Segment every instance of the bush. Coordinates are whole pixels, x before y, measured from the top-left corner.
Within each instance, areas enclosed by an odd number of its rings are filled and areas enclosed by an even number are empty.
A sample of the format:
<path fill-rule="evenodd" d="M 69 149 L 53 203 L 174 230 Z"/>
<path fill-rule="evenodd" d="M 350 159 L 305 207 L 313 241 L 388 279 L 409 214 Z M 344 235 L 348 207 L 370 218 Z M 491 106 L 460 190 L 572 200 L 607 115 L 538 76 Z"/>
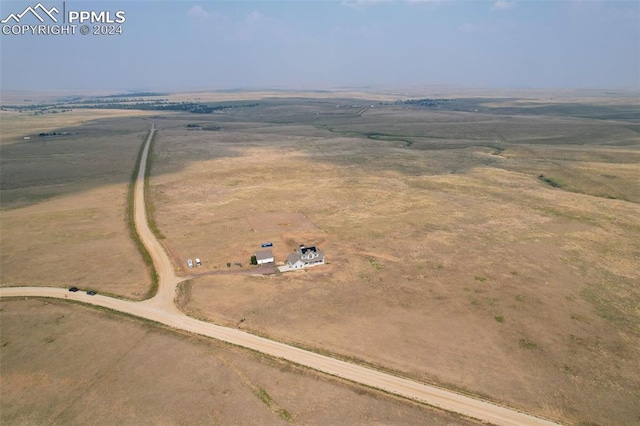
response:
<path fill-rule="evenodd" d="M 532 350 L 537 348 L 537 344 L 526 339 L 520 339 L 519 342 L 520 347 L 525 349 L 529 349 Z"/>
<path fill-rule="evenodd" d="M 538 178 L 542 181 L 554 188 L 560 188 L 563 186 L 563 182 L 559 179 L 550 177 L 547 177 L 541 174 Z"/>

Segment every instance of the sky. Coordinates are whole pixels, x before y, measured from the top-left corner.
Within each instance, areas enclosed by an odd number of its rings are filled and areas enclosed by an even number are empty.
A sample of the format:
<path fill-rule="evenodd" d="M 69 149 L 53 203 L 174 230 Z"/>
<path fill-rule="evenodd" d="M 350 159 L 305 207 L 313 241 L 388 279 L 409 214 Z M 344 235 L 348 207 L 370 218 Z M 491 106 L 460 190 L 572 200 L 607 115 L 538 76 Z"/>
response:
<path fill-rule="evenodd" d="M 454 0 L 216 1 L 139 1 L 39 0 L 47 10 L 58 9 L 58 23 L 72 11 L 108 11 L 113 19 L 117 11 L 123 11 L 126 20 L 121 24 L 122 34 L 93 35 L 96 23 L 89 23 L 90 34 L 82 35 L 77 21 L 76 34 L 58 35 L 4 34 L 39 22 L 29 13 L 0 25 L 0 90 L 151 90 L 162 91 L 257 88 L 316 89 L 445 85 L 461 87 L 503 88 L 557 88 L 640 89 L 640 1 L 559 0 L 555 1 L 527 0 Z M 0 21 L 38 5 L 38 1 L 1 1 Z M 46 16 L 44 24 L 55 25 Z"/>

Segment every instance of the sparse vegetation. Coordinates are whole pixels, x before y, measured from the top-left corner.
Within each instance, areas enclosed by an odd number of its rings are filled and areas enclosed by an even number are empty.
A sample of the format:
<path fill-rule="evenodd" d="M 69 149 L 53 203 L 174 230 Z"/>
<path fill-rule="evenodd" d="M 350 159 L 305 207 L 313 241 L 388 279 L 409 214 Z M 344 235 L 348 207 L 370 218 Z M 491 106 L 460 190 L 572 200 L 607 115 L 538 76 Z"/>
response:
<path fill-rule="evenodd" d="M 46 424 L 51 418 L 51 413 L 64 412 L 59 420 L 66 424 L 84 424 L 87 418 L 108 420 L 109 424 L 129 424 L 138 419 L 159 415 L 166 421 L 189 424 L 211 424 L 212 407 L 216 407 L 216 420 L 222 424 L 269 424 L 295 421 L 302 424 L 323 424 L 329 418 L 338 418 L 350 424 L 360 422 L 362 409 L 367 412 L 368 420 L 375 423 L 419 423 L 426 418 L 435 419 L 436 424 L 454 423 L 471 426 L 475 423 L 450 414 L 415 404 L 407 404 L 397 399 L 374 396 L 358 387 L 311 373 L 306 369 L 213 340 L 175 332 L 166 327 L 107 310 L 59 300 L 19 299 L 2 299 L 0 318 L 3 339 L 12 344 L 2 346 L 2 360 L 0 364 L 3 392 L 0 402 L 0 424 L 20 424 L 26 414 L 34 424 Z M 269 393 L 258 395 L 235 371 L 239 371 L 252 383 L 270 383 Z M 153 398 L 131 398 L 131 394 L 152 392 Z M 55 322 L 50 319 L 62 312 L 69 321 Z M 56 336 L 56 343 L 48 344 L 43 340 L 48 336 Z M 63 411 L 69 407 L 69 401 L 74 401 L 78 409 Z M 286 409 L 275 404 L 280 399 L 287 402 Z M 92 389 L 102 389 L 93 400 Z M 123 404 L 127 405 L 127 410 L 113 410 Z M 291 389 L 306 389 L 292 394 Z M 76 346 L 84 350 L 68 350 Z M 229 359 L 227 364 L 217 359 Z M 46 375 L 47 386 L 42 381 Z"/>
<path fill-rule="evenodd" d="M 537 344 L 533 342 L 526 339 L 520 339 L 519 342 L 519 346 L 522 348 L 532 350 L 537 348 Z"/>
<path fill-rule="evenodd" d="M 121 297 L 139 299 L 146 293 L 150 285 L 149 274 L 129 235 L 126 206 L 128 185 L 136 157 L 146 126 L 140 118 L 123 117 L 123 111 L 75 111 L 64 114 L 37 116 L 2 112 L 0 171 L 0 232 L 2 239 L 0 266 L 3 286 L 27 285 L 32 286 L 69 285 L 83 286 L 88 282 L 102 293 L 117 294 Z M 37 135 L 39 131 L 69 134 L 51 137 L 23 139 L 21 135 Z M 101 117 L 108 120 L 96 120 Z"/>
<path fill-rule="evenodd" d="M 378 270 L 383 269 L 383 266 L 375 259 L 371 257 L 368 258 L 369 262 L 373 268 Z"/>
<path fill-rule="evenodd" d="M 259 390 L 257 393 L 258 398 L 268 406 L 272 403 L 272 400 L 268 393 L 263 389 L 259 389 Z"/>
<path fill-rule="evenodd" d="M 176 289 L 176 294 L 175 303 L 178 308 L 184 311 L 188 306 L 190 302 L 191 298 L 193 284 L 193 280 L 187 280 L 180 282 Z"/>
<path fill-rule="evenodd" d="M 260 106 L 195 118 L 190 113 L 162 113 L 163 130 L 154 144 L 154 163 L 149 182 L 154 205 L 153 216 L 176 257 L 194 253 L 207 260 L 198 271 L 224 273 L 197 278 L 183 309 L 230 327 L 250 312 L 251 318 L 242 328 L 377 365 L 381 364 L 410 377 L 486 394 L 505 404 L 571 423 L 582 421 L 629 423 L 636 404 L 638 343 L 636 306 L 640 296 L 633 285 L 639 278 L 634 255 L 640 233 L 637 221 L 640 190 L 637 186 L 638 126 L 625 122 L 567 118 L 562 105 L 551 105 L 558 115 L 551 118 L 535 111 L 522 118 L 518 102 L 500 101 L 508 118 L 489 105 L 496 100 L 473 101 L 483 114 L 457 113 L 445 102 L 436 113 L 433 106 L 381 105 L 365 111 L 300 98 L 260 100 Z M 6 150 L 2 154 L 3 214 L 3 277 L 20 275 L 5 255 L 14 253 L 4 245 L 18 214 L 29 218 L 20 259 L 37 250 L 44 236 L 60 244 L 78 237 L 71 231 L 56 232 L 36 226 L 39 210 L 22 208 L 42 205 L 69 182 L 55 182 L 40 193 L 20 190 L 25 175 L 15 164 L 38 150 L 79 138 L 95 124 L 67 129 L 77 134 L 10 143 L 33 151 Z M 281 260 L 302 242 L 326 248 L 330 264 L 300 273 L 259 278 L 240 275 L 223 258 L 244 259 L 263 241 L 273 241 L 276 259 Z M 65 218 L 68 222 L 94 224 L 102 220 L 100 209 Z M 253 226 L 252 214 L 268 211 L 270 227 Z M 223 127 L 223 132 L 186 131 L 196 119 L 201 127 Z M 81 281 L 92 275 L 82 265 L 67 269 Z M 563 187 L 551 192 L 537 177 L 542 173 Z M 31 119 L 72 118 L 77 112 L 47 114 Z M 516 341 L 519 349 L 504 363 L 505 351 Z M 113 134 L 119 134 L 120 121 L 112 120 Z M 548 382 L 565 398 L 549 394 Z M 62 131 L 57 126 L 33 131 Z M 141 268 L 126 266 L 132 275 Z M 5 211 L 5 199 L 15 210 Z M 564 372 L 563 365 L 571 365 L 571 374 Z M 55 215 L 69 215 L 62 207 Z M 303 219 L 290 220 L 294 212 Z M 630 201 L 611 201 L 608 196 Z M 478 340 L 495 344 L 477 345 Z"/>
<path fill-rule="evenodd" d="M 545 176 L 541 174 L 541 175 L 538 176 L 539 179 L 549 185 L 555 188 L 562 188 L 563 186 L 563 182 L 559 179 Z"/>
<path fill-rule="evenodd" d="M 262 241 L 274 241 L 274 253 L 280 261 L 299 244 L 326 240 L 331 264 L 302 273 L 273 276 L 266 281 L 237 275 L 200 277 L 187 310 L 221 323 L 233 325 L 248 311 L 253 312 L 250 324 L 242 325 L 252 331 L 376 363 L 422 377 L 421 366 L 429 363 L 429 377 L 450 387 L 473 381 L 472 391 L 481 390 L 515 405 L 529 397 L 519 392 L 521 383 L 499 389 L 487 375 L 474 369 L 479 361 L 503 377 L 522 377 L 531 393 L 553 409 L 568 413 L 565 403 L 549 397 L 544 382 L 558 383 L 559 362 L 582 363 L 581 372 L 603 369 L 618 377 L 605 357 L 597 367 L 593 356 L 560 344 L 539 350 L 546 341 L 562 342 L 567 329 L 593 326 L 570 318 L 572 312 L 588 320 L 596 314 L 580 302 L 567 314 L 565 296 L 595 281 L 594 265 L 625 268 L 625 275 L 636 276 L 630 256 L 639 231 L 628 214 L 635 208 L 571 193 L 586 187 L 579 179 L 601 179 L 598 169 L 619 177 L 633 148 L 614 145 L 598 146 L 600 140 L 631 140 L 635 133 L 602 121 L 590 121 L 513 115 L 508 118 L 489 112 L 477 115 L 415 106 L 405 110 L 388 104 L 357 114 L 362 110 L 290 100 L 231 114 L 213 117 L 210 122 L 225 128 L 224 135 L 167 130 L 168 141 L 155 147 L 161 152 L 154 170 L 164 200 L 156 215 L 168 239 L 179 248 L 205 252 L 210 259 L 245 256 Z M 537 348 L 524 350 L 508 366 L 499 361 L 505 354 L 496 348 L 508 347 L 533 324 L 542 324 L 523 344 Z M 563 381 L 557 386 L 594 419 L 605 418 L 592 409 L 589 395 L 580 394 Z M 549 191 L 535 178 L 541 173 L 565 184 L 562 191 Z M 463 343 L 479 338 L 478 329 L 497 346 L 479 349 Z M 255 226 L 251 212 L 270 212 L 269 227 Z M 291 212 L 302 212 L 313 225 L 289 219 Z M 465 376 L 445 367 L 453 362 L 465 368 Z M 605 394 L 600 386 L 582 373 L 579 378 Z M 615 406 L 625 399 L 628 414 L 631 400 L 617 392 Z M 187 225 L 180 220 L 186 208 L 194 221 Z M 614 250 L 605 240 L 616 240 L 626 249 Z M 397 354 L 410 350 L 415 358 L 411 362 Z M 198 194 L 210 194 L 206 203 L 194 201 Z M 625 372 L 630 372 L 631 357 L 624 355 Z M 177 179 L 166 177 L 177 169 L 184 170 Z M 606 246 L 612 254 L 606 261 L 602 256 Z M 212 245 L 208 234 L 215 233 L 217 243 Z M 632 172 L 621 178 L 633 183 Z M 376 338 L 385 335 L 385 348 Z M 603 340 L 619 334 L 599 335 Z M 617 408 L 607 416 L 620 416 Z M 550 321 L 558 327 L 543 328 Z M 576 173 L 579 164 L 586 172 Z"/>
<path fill-rule="evenodd" d="M 284 420 L 288 422 L 291 422 L 293 419 L 292 415 L 285 409 L 279 409 L 278 411 L 278 415 Z"/>

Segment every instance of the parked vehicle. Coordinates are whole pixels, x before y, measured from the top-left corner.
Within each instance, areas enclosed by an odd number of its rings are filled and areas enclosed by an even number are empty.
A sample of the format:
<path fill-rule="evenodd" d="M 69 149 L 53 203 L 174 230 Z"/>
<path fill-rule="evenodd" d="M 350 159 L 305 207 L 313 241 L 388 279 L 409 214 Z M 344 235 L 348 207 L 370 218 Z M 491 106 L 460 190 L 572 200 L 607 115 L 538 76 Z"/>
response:
<path fill-rule="evenodd" d="M 200 266 L 202 265 L 200 259 L 198 258 L 195 259 L 196 266 Z"/>
<path fill-rule="evenodd" d="M 190 259 L 188 259 L 187 262 L 189 268 L 193 268 L 194 264 L 193 266 L 193 261 Z"/>

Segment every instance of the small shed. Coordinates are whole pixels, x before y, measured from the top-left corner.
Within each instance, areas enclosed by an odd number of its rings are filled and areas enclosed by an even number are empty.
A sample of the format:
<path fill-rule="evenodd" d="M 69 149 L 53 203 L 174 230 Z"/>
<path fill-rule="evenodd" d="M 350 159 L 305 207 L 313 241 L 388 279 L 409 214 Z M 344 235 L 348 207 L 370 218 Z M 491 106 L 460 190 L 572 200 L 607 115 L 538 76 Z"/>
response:
<path fill-rule="evenodd" d="M 257 251 L 255 254 L 256 260 L 258 265 L 268 263 L 273 263 L 274 261 L 274 257 L 272 251 L 273 250 L 260 250 L 262 251 Z"/>

